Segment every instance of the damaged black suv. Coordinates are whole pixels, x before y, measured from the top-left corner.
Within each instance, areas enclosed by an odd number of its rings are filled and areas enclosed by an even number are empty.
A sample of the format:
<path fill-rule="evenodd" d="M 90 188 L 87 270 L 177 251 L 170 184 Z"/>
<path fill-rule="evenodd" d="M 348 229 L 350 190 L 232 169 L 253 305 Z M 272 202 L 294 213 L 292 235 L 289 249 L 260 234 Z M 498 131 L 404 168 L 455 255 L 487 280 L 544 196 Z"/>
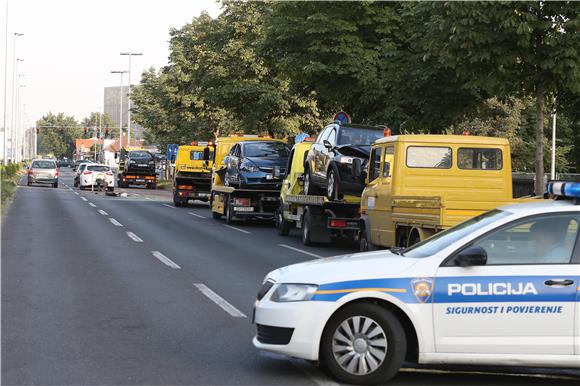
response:
<path fill-rule="evenodd" d="M 304 183 L 304 192 L 309 195 L 315 195 L 323 193 L 331 200 L 340 200 L 345 195 L 360 195 L 364 188 L 365 177 L 364 172 L 368 161 L 372 143 L 384 136 L 385 126 L 368 126 L 348 124 L 342 124 L 337 121 L 325 127 L 323 131 L 318 135 L 305 160 Z"/>

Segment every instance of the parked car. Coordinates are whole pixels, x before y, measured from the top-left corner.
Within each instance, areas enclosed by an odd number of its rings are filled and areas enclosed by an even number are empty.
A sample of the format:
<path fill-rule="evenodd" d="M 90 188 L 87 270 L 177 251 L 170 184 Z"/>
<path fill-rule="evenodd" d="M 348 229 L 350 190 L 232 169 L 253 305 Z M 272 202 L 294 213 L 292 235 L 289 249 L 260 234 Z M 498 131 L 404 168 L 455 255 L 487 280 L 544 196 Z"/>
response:
<path fill-rule="evenodd" d="M 51 184 L 54 188 L 58 188 L 58 179 L 59 173 L 58 169 L 57 164 L 54 160 L 44 159 L 37 159 L 33 160 L 28 170 L 27 181 L 27 185 L 30 186 L 34 183 Z"/>
<path fill-rule="evenodd" d="M 64 158 L 62 159 L 57 161 L 57 166 L 60 167 L 71 167 L 72 163 L 72 161 L 66 158 Z"/>
<path fill-rule="evenodd" d="M 75 175 L 73 181 L 74 188 L 75 187 L 79 187 L 80 177 L 81 174 L 84 170 L 86 166 L 92 163 L 93 162 L 82 161 L 84 162 L 79 163 L 75 171 Z"/>
<path fill-rule="evenodd" d="M 82 190 L 86 188 L 97 187 L 104 182 L 108 191 L 114 191 L 114 177 L 110 167 L 105 165 L 99 164 L 83 164 L 85 165 L 84 169 L 79 176 L 79 188 Z M 103 180 L 100 184 L 98 180 Z"/>
<path fill-rule="evenodd" d="M 224 183 L 229 186 L 234 186 L 240 188 L 248 188 L 279 189 L 282 181 L 285 175 L 290 148 L 286 143 L 278 141 L 249 141 L 241 142 L 233 146 L 225 160 L 226 169 Z"/>
<path fill-rule="evenodd" d="M 345 194 L 352 195 L 360 195 L 364 188 L 364 173 L 358 173 L 357 177 L 353 172 L 353 168 L 366 169 L 372 142 L 384 136 L 384 127 L 365 126 L 348 124 L 344 125 L 337 122 L 329 125 L 318 135 L 306 158 L 304 178 L 304 187 L 307 195 L 316 195 L 323 192 L 331 200 L 341 199 Z"/>

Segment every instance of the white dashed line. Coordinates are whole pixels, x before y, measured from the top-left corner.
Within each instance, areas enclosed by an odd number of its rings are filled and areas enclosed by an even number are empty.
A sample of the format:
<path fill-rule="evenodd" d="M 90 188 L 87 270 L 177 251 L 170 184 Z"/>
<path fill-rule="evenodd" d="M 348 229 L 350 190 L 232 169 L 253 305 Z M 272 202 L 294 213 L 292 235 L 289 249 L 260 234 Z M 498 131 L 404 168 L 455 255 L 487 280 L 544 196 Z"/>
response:
<path fill-rule="evenodd" d="M 149 197 L 145 197 L 147 201 L 148 200 L 153 200 Z"/>
<path fill-rule="evenodd" d="M 160 252 L 158 251 L 151 251 L 151 252 L 155 258 L 156 258 L 163 263 L 173 269 L 181 269 L 181 267 L 168 258 Z"/>
<path fill-rule="evenodd" d="M 168 207 L 172 209 L 175 209 L 175 207 L 167 204 L 161 204 L 164 206 Z"/>
<path fill-rule="evenodd" d="M 89 200 L 87 199 L 86 198 L 81 196 L 80 198 L 84 201 L 85 201 L 85 202 Z"/>
<path fill-rule="evenodd" d="M 323 256 L 310 252 L 297 248 L 284 244 L 277 244 L 280 246 L 291 250 L 305 254 L 319 259 L 324 258 Z"/>
<path fill-rule="evenodd" d="M 189 214 L 196 217 L 200 218 L 204 218 L 204 219 L 208 217 L 206 217 L 192 212 L 188 212 L 188 214 Z"/>
<path fill-rule="evenodd" d="M 108 213 L 106 211 L 102 210 L 98 210 L 98 211 L 101 215 L 108 216 Z"/>
<path fill-rule="evenodd" d="M 246 318 L 246 315 L 232 305 L 205 285 L 202 283 L 193 283 L 194 286 L 207 297 L 215 303 L 226 312 L 233 317 Z"/>
<path fill-rule="evenodd" d="M 127 236 L 133 240 L 133 241 L 138 242 L 143 242 L 143 240 L 135 234 L 132 232 L 128 232 L 130 231 L 126 232 Z"/>
<path fill-rule="evenodd" d="M 79 193 L 77 192 L 72 192 L 76 195 L 79 196 Z"/>
<path fill-rule="evenodd" d="M 251 232 L 235 227 L 225 224 L 224 225 L 225 227 L 241 232 L 246 234 L 250 234 Z"/>
<path fill-rule="evenodd" d="M 93 203 L 92 202 L 88 202 L 88 206 L 89 204 L 91 207 L 95 207 L 97 206 Z"/>
<path fill-rule="evenodd" d="M 113 218 L 109 218 L 109 220 L 113 225 L 121 227 L 122 226 L 123 226 L 122 224 L 117 221 L 117 220 Z"/>

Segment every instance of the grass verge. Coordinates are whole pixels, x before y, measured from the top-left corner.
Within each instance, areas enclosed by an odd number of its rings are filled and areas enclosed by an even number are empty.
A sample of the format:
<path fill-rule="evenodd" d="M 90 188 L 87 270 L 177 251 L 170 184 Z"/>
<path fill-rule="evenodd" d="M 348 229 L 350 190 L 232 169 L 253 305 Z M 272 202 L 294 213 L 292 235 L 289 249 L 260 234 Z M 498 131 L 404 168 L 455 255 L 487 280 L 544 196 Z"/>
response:
<path fill-rule="evenodd" d="M 9 203 L 15 192 L 17 184 L 21 177 L 22 165 L 20 164 L 13 163 L 5 166 L 0 167 L 1 201 L 1 208 L 3 213 L 8 203 Z"/>

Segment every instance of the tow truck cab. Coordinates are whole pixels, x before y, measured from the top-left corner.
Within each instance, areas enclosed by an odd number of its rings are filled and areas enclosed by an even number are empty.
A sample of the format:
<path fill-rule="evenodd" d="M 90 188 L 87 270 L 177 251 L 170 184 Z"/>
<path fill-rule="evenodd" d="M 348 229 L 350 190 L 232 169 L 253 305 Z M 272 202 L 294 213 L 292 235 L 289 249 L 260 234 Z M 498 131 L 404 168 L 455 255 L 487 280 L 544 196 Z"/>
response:
<path fill-rule="evenodd" d="M 185 145 L 179 146 L 175 163 L 175 173 L 173 181 L 173 201 L 175 206 L 187 206 L 189 200 L 193 200 L 208 201 L 211 189 L 211 177 L 213 162 L 212 160 L 213 156 L 212 151 L 209 147 L 212 143 L 204 142 L 192 142 L 191 145 Z"/>
<path fill-rule="evenodd" d="M 450 135 L 399 135 L 379 139 L 372 146 L 367 173 L 366 187 L 361 198 L 361 231 L 360 236 L 361 250 L 369 250 L 375 247 L 404 247 L 412 245 L 429 237 L 440 230 L 446 229 L 493 208 L 513 202 L 510 146 L 506 139 L 489 137 Z"/>
<path fill-rule="evenodd" d="M 208 148 L 213 151 L 213 160 L 210 203 L 213 218 L 218 219 L 225 215 L 226 223 L 230 223 L 236 219 L 249 218 L 272 219 L 278 206 L 280 189 L 267 189 L 238 188 L 225 185 L 225 175 L 227 167 L 225 163 L 226 157 L 233 146 L 241 142 L 250 141 L 263 141 L 287 143 L 287 140 L 277 139 L 273 139 L 269 136 L 247 135 L 236 134 L 225 137 L 218 137 L 214 144 Z"/>

